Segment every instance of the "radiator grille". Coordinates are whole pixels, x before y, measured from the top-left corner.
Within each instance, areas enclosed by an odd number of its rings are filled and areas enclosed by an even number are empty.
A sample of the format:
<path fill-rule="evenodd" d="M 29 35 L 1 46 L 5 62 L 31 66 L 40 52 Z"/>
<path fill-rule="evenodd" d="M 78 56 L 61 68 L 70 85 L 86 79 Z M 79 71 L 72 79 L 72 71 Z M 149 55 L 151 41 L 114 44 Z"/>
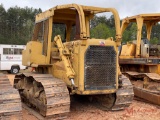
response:
<path fill-rule="evenodd" d="M 85 64 L 84 69 L 85 75 L 84 73 L 85 83 L 85 90 L 97 90 L 110 89 L 115 88 L 116 78 L 116 51 L 115 51 L 113 46 L 89 46 L 85 54 Z"/>

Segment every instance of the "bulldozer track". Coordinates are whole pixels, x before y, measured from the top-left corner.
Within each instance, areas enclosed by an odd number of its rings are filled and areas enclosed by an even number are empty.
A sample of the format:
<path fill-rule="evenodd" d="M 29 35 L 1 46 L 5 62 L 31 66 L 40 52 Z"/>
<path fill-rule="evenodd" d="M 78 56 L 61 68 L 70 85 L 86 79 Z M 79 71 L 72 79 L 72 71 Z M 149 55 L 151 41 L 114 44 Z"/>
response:
<path fill-rule="evenodd" d="M 39 120 L 45 120 L 45 117 L 44 117 L 36 111 L 33 109 L 29 107 L 27 107 L 29 106 L 24 103 L 22 103 L 23 108 L 26 110 L 28 110 L 26 111 L 30 113 L 29 114 L 34 116 L 35 117 Z"/>
<path fill-rule="evenodd" d="M 126 76 L 122 75 L 122 77 L 121 75 L 119 79 L 121 82 L 120 87 L 116 92 L 115 94 L 111 94 L 110 98 L 109 96 L 110 102 L 106 103 L 105 103 L 107 101 L 108 97 L 107 95 L 106 98 L 105 97 L 105 95 L 103 95 L 99 96 L 96 103 L 95 102 L 96 107 L 100 108 L 102 110 L 111 110 L 115 111 L 118 110 L 122 110 L 126 108 L 131 104 L 134 97 L 133 87 L 130 81 Z M 100 99 L 105 99 L 104 100 L 103 100 L 104 102 L 103 104 Z"/>
<path fill-rule="evenodd" d="M 119 78 L 120 83 L 121 81 L 120 88 L 117 90 L 116 95 L 116 100 L 114 106 L 113 105 L 112 110 L 121 110 L 126 108 L 132 103 L 134 96 L 133 87 L 129 79 L 130 78 L 125 77 L 127 76 L 121 75 Z"/>
<path fill-rule="evenodd" d="M 155 73 L 146 73 L 130 72 L 124 72 L 126 73 L 122 73 L 127 76 L 131 79 L 133 85 L 134 85 L 133 89 L 134 89 L 135 96 L 139 97 L 140 98 L 144 99 L 154 104 L 160 105 L 160 75 L 159 75 Z M 147 78 L 147 82 L 143 81 L 146 79 L 144 78 Z"/>
<path fill-rule="evenodd" d="M 9 81 L 9 80 L 6 75 L 2 74 L 0 74 L 0 120 L 22 120 L 22 108 L 21 101 L 18 91 L 12 87 Z"/>
<path fill-rule="evenodd" d="M 44 118 L 45 119 L 63 119 L 67 117 L 67 114 L 70 110 L 70 98 L 68 90 L 65 83 L 61 80 L 53 77 L 52 75 L 48 74 L 41 74 L 23 73 L 25 74 L 17 75 L 15 76 L 14 85 L 19 90 L 21 97 L 22 101 L 28 105 L 30 107 L 31 107 L 40 113 Z"/>
<path fill-rule="evenodd" d="M 124 74 L 130 76 L 128 77 L 141 78 L 148 77 L 149 79 L 153 81 L 160 82 L 160 75 L 156 73 L 145 73 L 131 72 L 126 72 L 122 74 Z"/>

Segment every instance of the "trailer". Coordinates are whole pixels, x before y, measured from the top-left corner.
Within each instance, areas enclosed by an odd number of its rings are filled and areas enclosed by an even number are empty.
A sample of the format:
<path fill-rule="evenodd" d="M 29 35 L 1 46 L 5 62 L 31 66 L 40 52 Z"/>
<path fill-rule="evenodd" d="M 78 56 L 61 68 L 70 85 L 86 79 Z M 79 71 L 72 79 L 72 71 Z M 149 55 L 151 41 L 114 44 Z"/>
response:
<path fill-rule="evenodd" d="M 7 71 L 9 71 L 13 74 L 15 74 L 19 73 L 20 68 L 21 69 L 25 69 L 26 67 L 27 66 L 23 66 L 22 63 L 22 52 L 25 48 L 25 45 L 12 45 L 0 44 L 0 70 Z"/>

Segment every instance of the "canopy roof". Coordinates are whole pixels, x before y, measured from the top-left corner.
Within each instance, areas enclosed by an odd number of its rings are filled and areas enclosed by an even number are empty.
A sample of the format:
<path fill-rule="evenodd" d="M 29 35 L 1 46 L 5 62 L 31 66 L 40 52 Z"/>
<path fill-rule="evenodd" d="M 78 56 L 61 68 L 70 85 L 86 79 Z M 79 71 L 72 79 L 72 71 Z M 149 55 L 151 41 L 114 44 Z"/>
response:
<path fill-rule="evenodd" d="M 139 18 L 143 18 L 143 23 L 150 22 L 150 21 L 159 22 L 160 20 L 160 13 L 154 13 L 150 14 L 140 14 L 135 16 L 127 17 L 123 20 L 128 20 L 130 22 L 136 22 L 136 19 Z"/>

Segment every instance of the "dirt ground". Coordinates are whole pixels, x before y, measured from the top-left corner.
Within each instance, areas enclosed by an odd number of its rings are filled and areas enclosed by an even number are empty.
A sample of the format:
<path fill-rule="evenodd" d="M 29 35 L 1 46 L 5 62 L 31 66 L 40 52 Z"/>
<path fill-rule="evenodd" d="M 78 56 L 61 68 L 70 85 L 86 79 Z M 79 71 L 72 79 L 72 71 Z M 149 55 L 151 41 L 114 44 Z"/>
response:
<path fill-rule="evenodd" d="M 71 111 L 66 119 L 67 120 L 160 120 L 160 106 L 157 106 L 149 103 L 145 103 L 142 101 L 133 100 L 133 102 L 130 106 L 130 107 L 124 110 L 120 111 L 104 111 L 100 110 L 90 103 L 88 101 L 75 98 L 76 97 L 71 97 Z M 28 112 L 24 107 L 23 110 L 23 116 L 24 120 L 39 120 L 30 112 Z M 11 82 L 12 85 L 13 83 L 14 75 L 8 75 L 9 78 Z"/>

